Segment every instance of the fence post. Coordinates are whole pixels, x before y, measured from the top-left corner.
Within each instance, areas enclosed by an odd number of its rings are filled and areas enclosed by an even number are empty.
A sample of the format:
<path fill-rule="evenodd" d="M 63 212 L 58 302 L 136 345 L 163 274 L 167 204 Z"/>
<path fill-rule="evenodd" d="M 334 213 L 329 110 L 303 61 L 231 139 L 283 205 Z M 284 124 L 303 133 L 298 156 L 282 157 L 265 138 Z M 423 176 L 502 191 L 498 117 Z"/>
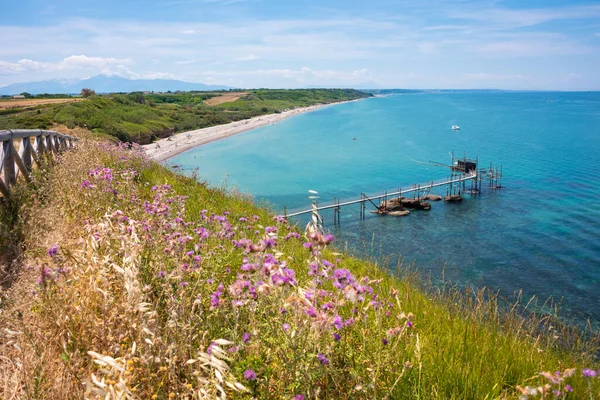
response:
<path fill-rule="evenodd" d="M 3 163 L 4 181 L 7 187 L 9 187 L 16 183 L 15 167 L 14 148 L 12 140 L 8 140 L 3 142 L 3 155 L 4 153 Z"/>

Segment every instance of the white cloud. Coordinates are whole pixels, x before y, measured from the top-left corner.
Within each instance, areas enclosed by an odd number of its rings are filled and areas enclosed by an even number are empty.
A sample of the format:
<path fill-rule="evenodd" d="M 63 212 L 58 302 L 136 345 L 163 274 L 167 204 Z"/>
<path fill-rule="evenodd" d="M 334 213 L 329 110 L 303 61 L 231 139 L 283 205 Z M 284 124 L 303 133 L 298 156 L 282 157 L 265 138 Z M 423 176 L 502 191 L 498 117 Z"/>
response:
<path fill-rule="evenodd" d="M 130 60 L 124 59 L 119 60 L 115 58 L 95 57 L 90 57 L 83 55 L 73 55 L 63 59 L 58 65 L 58 69 L 70 69 L 91 68 L 110 69 L 110 67 L 116 66 L 118 67 L 130 63 Z"/>
<path fill-rule="evenodd" d="M 132 62 L 127 59 L 119 59 L 108 57 L 91 57 L 84 55 L 71 55 L 58 62 L 44 62 L 27 59 L 22 59 L 13 63 L 4 61 L 0 61 L 0 75 L 19 74 L 28 74 L 35 72 L 71 74 L 74 72 L 99 73 L 110 75 L 119 75 L 134 78 L 142 77 L 132 71 L 126 66 Z"/>

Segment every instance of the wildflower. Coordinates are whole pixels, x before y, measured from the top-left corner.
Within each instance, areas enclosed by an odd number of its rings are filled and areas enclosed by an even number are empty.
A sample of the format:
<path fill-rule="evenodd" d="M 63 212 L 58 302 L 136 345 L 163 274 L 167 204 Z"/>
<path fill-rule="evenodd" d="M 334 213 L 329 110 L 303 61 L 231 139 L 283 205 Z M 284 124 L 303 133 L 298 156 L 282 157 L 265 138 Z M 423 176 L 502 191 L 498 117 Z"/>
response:
<path fill-rule="evenodd" d="M 327 365 L 329 362 L 325 355 L 321 353 L 318 353 L 317 357 L 319 361 L 323 365 Z"/>
<path fill-rule="evenodd" d="M 313 243 L 307 242 L 303 244 L 304 248 L 308 249 L 312 248 L 313 245 L 311 244 Z"/>
<path fill-rule="evenodd" d="M 355 283 L 355 279 L 349 270 L 341 268 L 334 270 L 333 275 L 333 286 L 339 289 L 343 289 L 347 286 Z"/>
<path fill-rule="evenodd" d="M 573 392 L 573 388 L 571 386 L 567 384 L 565 387 L 565 391 L 569 392 Z"/>
<path fill-rule="evenodd" d="M 248 369 L 243 374 L 245 379 L 249 381 L 253 381 L 257 379 L 257 375 L 254 370 L 250 369 Z"/>
<path fill-rule="evenodd" d="M 242 342 L 244 343 L 248 343 L 251 339 L 250 334 L 246 332 L 246 333 L 243 334 L 242 338 Z"/>
<path fill-rule="evenodd" d="M 93 188 L 93 186 L 90 182 L 89 179 L 87 179 L 82 182 L 81 186 L 82 190 L 84 188 Z"/>
<path fill-rule="evenodd" d="M 300 395 L 296 395 L 294 398 L 294 400 L 305 400 L 305 397 L 303 395 L 299 394 Z"/>
<path fill-rule="evenodd" d="M 234 347 L 230 347 L 228 350 L 229 353 L 235 353 L 239 351 L 239 347 L 237 346 L 232 346 Z"/>
<path fill-rule="evenodd" d="M 223 293 L 224 285 L 220 284 L 216 291 L 212 294 L 211 299 L 211 309 L 216 308 L 219 306 L 220 302 L 220 297 Z"/>
<path fill-rule="evenodd" d="M 341 339 L 341 335 L 340 335 L 336 332 L 335 331 L 333 335 L 334 341 L 339 342 Z"/>
<path fill-rule="evenodd" d="M 166 271 L 159 271 L 158 273 L 158 277 L 160 278 L 164 278 L 166 275 Z"/>
<path fill-rule="evenodd" d="M 277 243 L 275 238 L 269 238 L 264 240 L 263 239 L 262 243 L 265 247 L 266 248 L 274 247 L 278 244 Z"/>
<path fill-rule="evenodd" d="M 335 315 L 333 319 L 333 323 L 334 327 L 338 330 L 342 329 L 343 325 L 343 321 L 341 317 L 339 315 Z"/>
<path fill-rule="evenodd" d="M 591 369 L 585 368 L 587 369 L 583 369 L 582 372 L 583 377 L 587 378 L 591 378 L 596 376 L 597 375 L 596 371 L 595 371 Z"/>
<path fill-rule="evenodd" d="M 325 244 L 329 244 L 335 240 L 334 236 L 330 234 L 323 236 L 323 240 Z"/>
<path fill-rule="evenodd" d="M 58 253 L 58 246 L 59 245 L 55 244 L 54 245 L 50 247 L 47 251 L 48 256 L 53 257 L 57 255 Z"/>
<path fill-rule="evenodd" d="M 265 228 L 265 232 L 268 234 L 269 233 L 275 233 L 277 232 L 277 228 L 272 226 L 268 226 Z"/>
<path fill-rule="evenodd" d="M 314 318 L 317 315 L 314 307 L 311 306 L 311 307 L 306 310 L 306 314 L 309 316 Z"/>
<path fill-rule="evenodd" d="M 383 345 L 387 345 L 389 342 L 385 337 L 383 340 L 382 338 L 382 343 Z"/>
<path fill-rule="evenodd" d="M 242 265 L 240 269 L 243 271 L 249 272 L 253 271 L 257 269 L 257 266 L 253 264 L 250 263 L 246 263 Z"/>
<path fill-rule="evenodd" d="M 282 268 L 281 273 L 275 273 L 272 277 L 272 282 L 277 285 L 289 284 L 294 285 L 296 284 L 295 275 L 295 274 L 294 270 L 287 268 L 283 267 L 285 268 Z"/>
<path fill-rule="evenodd" d="M 300 234 L 296 232 L 290 232 L 285 236 L 284 240 L 286 240 L 286 241 L 292 238 L 299 238 L 300 236 Z"/>
<path fill-rule="evenodd" d="M 286 332 L 288 332 L 291 328 L 289 324 L 288 323 L 284 323 L 283 326 L 283 330 Z"/>

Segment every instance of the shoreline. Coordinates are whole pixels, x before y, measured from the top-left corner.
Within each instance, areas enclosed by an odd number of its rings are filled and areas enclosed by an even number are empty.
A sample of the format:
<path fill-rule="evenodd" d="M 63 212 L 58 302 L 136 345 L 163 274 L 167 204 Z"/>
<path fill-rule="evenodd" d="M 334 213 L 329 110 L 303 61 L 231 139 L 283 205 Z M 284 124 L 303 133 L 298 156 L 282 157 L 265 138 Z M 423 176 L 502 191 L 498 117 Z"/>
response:
<path fill-rule="evenodd" d="M 198 146 L 222 139 L 274 123 L 299 114 L 310 112 L 323 107 L 355 101 L 358 100 L 352 100 L 333 103 L 321 104 L 293 109 L 279 113 L 267 114 L 226 124 L 218 125 L 179 133 L 169 137 L 158 140 L 155 142 L 142 146 L 148 157 L 158 162 L 164 161 L 186 151 Z"/>

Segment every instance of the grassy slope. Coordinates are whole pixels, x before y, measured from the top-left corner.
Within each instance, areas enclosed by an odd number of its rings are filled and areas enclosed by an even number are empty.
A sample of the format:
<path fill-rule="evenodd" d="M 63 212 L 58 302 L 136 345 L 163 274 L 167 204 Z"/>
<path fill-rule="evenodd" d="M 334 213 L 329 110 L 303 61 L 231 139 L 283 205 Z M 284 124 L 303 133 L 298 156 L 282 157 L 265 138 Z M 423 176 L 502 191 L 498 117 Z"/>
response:
<path fill-rule="evenodd" d="M 22 198 L 20 226 L 28 262 L 10 302 L 4 302 L 0 325 L 7 327 L 0 347 L 3 364 L 0 387 L 27 398 L 67 398 L 125 393 L 135 398 L 182 398 L 204 392 L 211 398 L 224 386 L 229 397 L 240 398 L 360 398 L 454 399 L 517 398 L 517 385 L 537 386 L 552 383 L 538 373 L 576 368 L 577 372 L 552 388 L 569 384 L 575 389 L 568 398 L 586 398 L 600 390 L 600 379 L 585 380 L 580 370 L 599 364 L 588 354 L 594 348 L 570 334 L 571 350 L 563 352 L 555 335 L 541 332 L 549 327 L 542 321 L 525 321 L 510 313 L 501 318 L 494 303 L 483 301 L 483 294 L 467 297 L 455 292 L 435 299 L 424 294 L 411 280 L 390 277 L 372 263 L 338 253 L 319 242 L 320 235 L 301 237 L 295 228 L 279 221 L 244 198 L 231 196 L 175 174 L 122 148 L 86 142 L 68 154 L 48 173 L 40 174 Z M 313 252 L 303 245 L 312 241 Z M 307 272 L 316 269 L 319 279 Z M 57 244 L 56 254 L 47 251 Z"/>
<path fill-rule="evenodd" d="M 113 95 L 93 97 L 85 101 L 63 105 L 48 105 L 26 110 L 20 109 L 0 110 L 0 129 L 22 128 L 47 129 L 58 123 L 73 128 L 78 126 L 116 137 L 123 141 L 147 142 L 154 136 L 162 136 L 172 133 L 207 127 L 276 112 L 287 108 L 363 98 L 371 96 L 355 90 L 305 89 L 307 90 L 255 90 L 235 102 L 224 103 L 217 106 L 206 106 L 202 101 L 214 95 L 204 93 L 158 94 L 143 95 L 139 93 L 127 95 Z"/>

